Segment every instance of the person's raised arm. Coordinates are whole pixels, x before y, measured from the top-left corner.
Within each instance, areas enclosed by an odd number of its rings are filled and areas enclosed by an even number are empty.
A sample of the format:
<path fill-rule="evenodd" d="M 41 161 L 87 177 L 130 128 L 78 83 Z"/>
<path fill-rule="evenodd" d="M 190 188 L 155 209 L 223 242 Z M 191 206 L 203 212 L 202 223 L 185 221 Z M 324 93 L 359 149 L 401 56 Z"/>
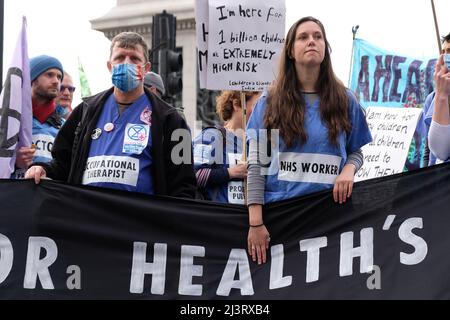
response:
<path fill-rule="evenodd" d="M 449 108 L 450 82 L 450 72 L 444 63 L 443 55 L 441 55 L 437 63 L 434 77 L 436 86 L 435 89 L 435 109 L 433 115 L 433 120 L 431 124 L 428 139 L 430 151 L 435 154 L 438 159 L 447 160 L 450 156 L 450 112 Z"/>
<path fill-rule="evenodd" d="M 449 97 L 450 93 L 450 74 L 449 70 L 446 66 L 443 59 L 443 55 L 441 55 L 437 63 L 434 77 L 435 81 L 435 109 L 433 115 L 433 121 L 434 121 L 441 125 L 449 125 L 450 123 Z"/>

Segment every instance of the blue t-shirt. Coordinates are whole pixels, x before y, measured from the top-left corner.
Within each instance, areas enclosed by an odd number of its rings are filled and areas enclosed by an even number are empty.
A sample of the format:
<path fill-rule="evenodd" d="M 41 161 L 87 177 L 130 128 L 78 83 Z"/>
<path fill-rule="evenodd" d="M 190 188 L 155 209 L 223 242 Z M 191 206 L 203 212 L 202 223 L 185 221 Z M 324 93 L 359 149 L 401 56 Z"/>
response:
<path fill-rule="evenodd" d="M 305 95 L 306 106 L 305 121 L 305 128 L 308 138 L 304 145 L 297 144 L 289 148 L 285 144 L 281 137 L 275 138 L 276 130 L 271 130 L 272 139 L 271 160 L 262 174 L 266 174 L 265 191 L 265 203 L 269 203 L 300 196 L 332 188 L 337 177 L 343 169 L 347 159 L 347 155 L 357 151 L 372 140 L 365 118 L 364 111 L 352 94 L 349 91 L 349 116 L 351 121 L 352 129 L 349 134 L 344 132 L 339 135 L 337 147 L 330 143 L 328 136 L 328 129 L 321 119 L 318 99 L 311 104 Z M 254 109 L 250 118 L 247 128 L 248 139 L 261 139 L 260 146 L 268 145 L 263 135 L 258 130 L 265 129 L 264 118 L 266 107 L 267 95 L 263 95 Z"/>
<path fill-rule="evenodd" d="M 151 171 L 152 161 L 151 153 L 152 149 L 151 122 L 152 105 L 144 94 L 120 115 L 114 95 L 111 95 L 106 102 L 95 129 L 91 134 L 92 140 L 84 173 L 82 183 L 88 185 L 150 194 L 154 194 L 153 180 Z"/>
<path fill-rule="evenodd" d="M 242 158 L 242 140 L 227 129 L 226 132 L 225 149 L 223 142 L 223 136 L 220 130 L 216 128 L 207 128 L 200 133 L 194 140 L 194 165 L 196 170 L 204 168 L 213 169 L 221 169 L 226 170 L 231 167 L 236 165 Z M 209 185 L 204 188 L 208 198 L 215 202 L 239 204 L 244 204 L 244 184 L 243 180 L 234 180 L 215 184 L 214 181 L 210 181 Z"/>

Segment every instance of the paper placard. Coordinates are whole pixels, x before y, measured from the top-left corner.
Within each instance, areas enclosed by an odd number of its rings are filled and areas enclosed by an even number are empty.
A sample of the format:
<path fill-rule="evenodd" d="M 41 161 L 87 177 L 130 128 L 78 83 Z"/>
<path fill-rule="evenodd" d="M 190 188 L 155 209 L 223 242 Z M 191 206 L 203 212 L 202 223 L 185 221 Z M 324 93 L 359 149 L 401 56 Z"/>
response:
<path fill-rule="evenodd" d="M 366 111 L 366 119 L 372 134 L 373 140 L 370 144 L 363 147 L 364 163 L 363 167 L 358 171 L 355 177 L 356 182 L 395 174 L 403 172 L 406 159 L 417 123 L 422 110 L 417 108 L 397 108 L 375 107 L 369 107 Z"/>
<path fill-rule="evenodd" d="M 278 65 L 278 58 L 283 46 L 285 38 L 285 1 L 279 1 L 263 2 L 259 0 L 247 0 L 243 1 L 231 0 L 208 0 L 208 17 L 204 17 L 204 1 L 197 0 L 197 15 L 198 21 L 197 36 L 199 47 L 199 59 L 204 65 L 204 45 L 206 40 L 208 44 L 207 57 L 207 69 L 206 88 L 212 90 L 262 91 L 273 82 Z M 206 22 L 208 22 L 207 37 L 205 35 Z M 205 78 L 201 71 L 200 79 Z"/>

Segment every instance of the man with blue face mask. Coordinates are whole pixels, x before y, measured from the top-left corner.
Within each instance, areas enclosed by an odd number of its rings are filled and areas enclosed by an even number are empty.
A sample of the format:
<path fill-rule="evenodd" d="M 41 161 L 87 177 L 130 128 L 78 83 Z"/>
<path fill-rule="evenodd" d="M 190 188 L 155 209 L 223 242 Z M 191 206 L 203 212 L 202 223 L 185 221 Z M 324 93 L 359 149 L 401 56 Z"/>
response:
<path fill-rule="evenodd" d="M 144 77 L 151 67 L 148 57 L 148 47 L 141 35 L 131 32 L 123 32 L 112 39 L 110 57 L 107 66 L 111 74 L 113 88 L 86 99 L 74 110 L 57 137 L 52 152 L 54 160 L 49 164 L 37 163 L 27 171 L 26 178 L 33 178 L 37 183 L 44 177 L 80 184 L 151 194 L 190 198 L 195 197 L 196 181 L 192 158 L 190 132 L 185 121 L 172 106 L 157 98 L 144 87 Z M 181 149 L 184 156 L 177 156 L 177 152 L 172 151 Z M 172 134 L 177 129 L 177 135 L 178 139 L 174 139 Z"/>

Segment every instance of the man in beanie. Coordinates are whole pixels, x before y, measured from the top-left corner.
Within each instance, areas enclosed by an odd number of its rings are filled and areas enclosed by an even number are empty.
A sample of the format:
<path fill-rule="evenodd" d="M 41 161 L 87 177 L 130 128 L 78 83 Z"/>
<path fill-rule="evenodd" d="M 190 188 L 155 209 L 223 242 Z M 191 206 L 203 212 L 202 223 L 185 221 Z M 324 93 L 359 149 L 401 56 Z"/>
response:
<path fill-rule="evenodd" d="M 18 150 L 17 155 L 16 166 L 19 170 L 13 173 L 13 178 L 21 178 L 28 167 L 33 162 L 50 162 L 52 158 L 51 152 L 55 138 L 63 122 L 61 117 L 56 114 L 56 106 L 55 99 L 59 94 L 61 82 L 63 78 L 64 73 L 62 65 L 59 60 L 53 57 L 45 55 L 33 57 L 30 61 L 30 73 L 33 115 L 33 120 L 32 137 L 33 145 L 29 148 L 24 147 Z"/>
<path fill-rule="evenodd" d="M 46 177 L 71 183 L 136 192 L 151 195 L 163 195 L 175 197 L 194 198 L 196 191 L 196 180 L 193 165 L 190 131 L 185 121 L 178 113 L 176 109 L 159 99 L 144 86 L 144 77 L 151 67 L 149 60 L 147 44 L 142 36 L 133 32 L 123 32 L 114 37 L 111 43 L 109 60 L 107 64 L 113 87 L 94 96 L 85 98 L 81 104 L 75 108 L 57 136 L 52 152 L 53 158 L 52 163 L 37 163 L 27 171 L 26 178 L 40 182 L 41 178 Z"/>
<path fill-rule="evenodd" d="M 160 75 L 154 72 L 151 72 L 147 73 L 144 80 L 144 84 L 151 92 L 155 94 L 160 98 L 165 94 L 165 89 L 163 81 Z"/>

